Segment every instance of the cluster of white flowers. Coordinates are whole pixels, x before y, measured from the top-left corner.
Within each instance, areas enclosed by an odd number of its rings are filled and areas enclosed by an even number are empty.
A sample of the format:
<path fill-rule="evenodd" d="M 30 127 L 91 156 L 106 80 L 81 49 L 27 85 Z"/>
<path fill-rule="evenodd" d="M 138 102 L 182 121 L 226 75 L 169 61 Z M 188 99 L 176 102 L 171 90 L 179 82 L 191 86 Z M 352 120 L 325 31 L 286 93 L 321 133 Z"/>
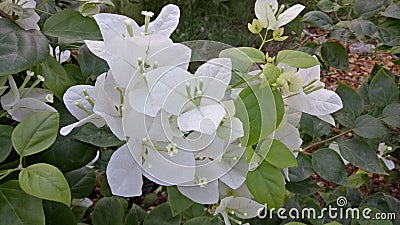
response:
<path fill-rule="evenodd" d="M 35 9 L 36 5 L 36 1 L 34 0 L 7 0 L 0 2 L 0 9 L 4 11 L 6 13 L 11 15 L 12 13 L 19 17 L 14 21 L 21 27 L 26 30 L 35 29 L 35 30 L 39 30 L 40 29 L 37 23 L 40 19 L 40 16 L 36 13 Z"/>
<path fill-rule="evenodd" d="M 207 204 L 220 203 L 214 213 L 223 215 L 226 225 L 235 220 L 230 214 L 235 214 L 237 218 L 245 219 L 255 217 L 257 210 L 263 206 L 253 200 L 245 182 L 248 171 L 255 168 L 246 162 L 244 155 L 245 149 L 238 141 L 244 134 L 243 124 L 235 115 L 234 93 L 238 93 L 241 89 L 233 90 L 229 85 L 232 73 L 232 61 L 227 58 L 217 58 L 209 60 L 199 67 L 194 74 L 187 72 L 191 58 L 191 49 L 182 44 L 174 43 L 169 37 L 177 27 L 180 15 L 179 8 L 174 5 L 166 5 L 156 19 L 150 23 L 153 13 L 144 11 L 145 23 L 141 28 L 134 20 L 121 15 L 102 13 L 94 16 L 103 36 L 103 41 L 85 41 L 89 49 L 97 56 L 107 61 L 110 68 L 108 72 L 99 76 L 94 86 L 82 85 L 73 86 L 64 94 L 64 101 L 68 109 L 79 121 L 61 129 L 61 134 L 66 135 L 75 127 L 90 122 L 99 127 L 108 125 L 113 133 L 120 139 L 126 141 L 111 157 L 106 171 L 109 184 L 113 194 L 128 197 L 142 195 L 143 176 L 156 183 L 165 186 L 176 185 L 181 193 L 197 203 Z M 277 79 L 276 84 L 284 97 L 286 106 L 284 119 L 269 138 L 278 140 L 288 147 L 296 156 L 302 142 L 297 128 L 302 112 L 314 115 L 332 124 L 334 122 L 330 114 L 340 109 L 342 105 L 340 98 L 333 92 L 323 89 L 323 83 L 319 82 L 320 70 L 319 66 L 306 69 L 293 68 L 287 65 L 277 65 L 283 72 Z M 279 11 L 276 1 L 258 0 L 256 4 L 256 15 L 263 28 L 278 29 L 296 17 L 304 7 L 297 5 L 283 12 L 283 7 Z M 288 180 L 288 169 L 283 169 Z M 260 73 L 254 70 L 251 74 Z"/>

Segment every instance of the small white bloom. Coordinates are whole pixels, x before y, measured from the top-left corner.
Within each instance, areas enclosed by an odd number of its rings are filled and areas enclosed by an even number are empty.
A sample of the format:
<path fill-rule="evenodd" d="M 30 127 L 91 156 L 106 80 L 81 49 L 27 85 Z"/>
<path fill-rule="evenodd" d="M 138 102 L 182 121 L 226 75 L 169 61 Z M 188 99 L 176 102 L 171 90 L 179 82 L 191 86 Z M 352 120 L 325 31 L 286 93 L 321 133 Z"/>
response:
<path fill-rule="evenodd" d="M 45 78 L 43 76 L 39 75 L 36 77 L 42 82 L 46 81 L 45 80 Z"/>
<path fill-rule="evenodd" d="M 205 187 L 208 183 L 208 181 L 206 177 L 203 177 L 199 178 L 199 186 L 201 187 Z"/>
<path fill-rule="evenodd" d="M 178 149 L 177 149 L 175 144 L 171 143 L 167 145 L 166 148 L 169 156 L 173 157 L 174 156 L 178 153 Z"/>
<path fill-rule="evenodd" d="M 53 103 L 54 102 L 54 98 L 53 94 L 47 94 L 46 97 L 46 102 Z"/>
<path fill-rule="evenodd" d="M 27 76 L 31 76 L 30 77 L 34 76 L 35 73 L 33 71 L 29 70 L 26 71 Z"/>

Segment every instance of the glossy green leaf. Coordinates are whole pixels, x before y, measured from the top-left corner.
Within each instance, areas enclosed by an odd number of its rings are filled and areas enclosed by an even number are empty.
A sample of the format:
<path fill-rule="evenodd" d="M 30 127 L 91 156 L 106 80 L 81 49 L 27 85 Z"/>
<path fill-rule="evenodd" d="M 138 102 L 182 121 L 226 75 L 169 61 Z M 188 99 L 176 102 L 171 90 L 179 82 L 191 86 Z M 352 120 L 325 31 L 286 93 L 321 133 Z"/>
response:
<path fill-rule="evenodd" d="M 388 5 L 390 1 L 386 0 L 355 0 L 354 3 L 353 8 L 355 13 L 359 16 L 363 18 L 368 18 L 372 17 Z"/>
<path fill-rule="evenodd" d="M 51 146 L 54 142 L 57 136 L 59 124 L 59 114 L 52 112 L 41 112 L 32 115 L 27 118 L 19 124 L 17 126 L 12 133 L 12 142 L 13 146 L 20 156 L 22 157 L 34 154 L 42 151 Z"/>
<path fill-rule="evenodd" d="M 81 82 L 82 80 L 82 76 L 81 71 L 79 66 L 74 64 L 65 64 L 63 67 L 69 78 L 71 78 L 71 84 L 76 85 L 81 84 L 85 84 Z"/>
<path fill-rule="evenodd" d="M 43 33 L 47 35 L 64 39 L 71 41 L 94 40 L 101 39 L 100 31 L 95 20 L 89 17 L 84 17 L 78 12 L 71 9 L 67 9 L 60 11 L 47 19 L 42 29 Z"/>
<path fill-rule="evenodd" d="M 312 194 L 320 190 L 321 188 L 317 185 L 313 179 L 309 178 L 306 179 L 298 182 L 287 182 L 285 186 L 288 191 L 298 194 L 303 195 L 307 195 Z"/>
<path fill-rule="evenodd" d="M 319 11 L 310 11 L 305 14 L 302 19 L 303 22 L 309 23 L 314 26 L 327 30 L 331 29 L 333 26 L 333 22 L 330 16 L 323 12 Z"/>
<path fill-rule="evenodd" d="M 332 150 L 327 148 L 323 148 L 316 151 L 312 153 L 312 164 L 315 171 L 319 176 L 326 180 L 339 184 L 343 185 L 347 185 L 347 179 L 346 168 L 340 156 L 336 152 Z"/>
<path fill-rule="evenodd" d="M 370 84 L 369 89 L 369 97 L 371 102 L 380 107 L 384 107 L 392 103 L 396 103 L 398 101 L 399 97 L 399 91 L 398 86 L 397 86 L 395 81 L 385 72 L 383 68 L 381 68 L 378 72 L 373 78 Z"/>
<path fill-rule="evenodd" d="M 360 206 L 365 206 L 374 208 L 387 213 L 394 213 L 396 214 L 396 218 L 399 218 L 400 214 L 400 200 L 388 194 L 380 192 L 379 192 L 370 196 L 364 200 Z"/>
<path fill-rule="evenodd" d="M 360 116 L 363 111 L 364 107 L 364 102 L 361 96 L 354 89 L 347 85 L 341 82 L 340 81 L 338 88 L 337 87 L 336 92 L 340 97 L 341 99 L 343 104 L 343 108 L 334 114 L 339 123 L 347 127 L 352 128 L 354 127 L 354 122 L 357 117 Z"/>
<path fill-rule="evenodd" d="M 58 99 L 62 101 L 62 97 L 65 92 L 68 88 L 74 84 L 74 83 L 64 69 L 57 60 L 52 57 L 53 56 L 48 55 L 44 61 L 36 67 L 35 71 L 37 74 L 41 74 L 45 79 L 44 84 Z"/>
<path fill-rule="evenodd" d="M 194 202 L 185 196 L 181 194 L 176 186 L 169 186 L 168 188 L 167 186 L 168 196 L 168 201 L 170 205 L 172 211 L 171 211 L 173 216 L 175 216 L 181 213 L 187 209 L 194 204 Z"/>
<path fill-rule="evenodd" d="M 19 175 L 19 182 L 22 189 L 27 193 L 36 197 L 48 200 L 50 200 L 62 203 L 70 207 L 71 201 L 71 194 L 70 189 L 68 183 L 65 178 L 61 171 L 55 167 L 51 165 L 43 163 L 39 163 L 27 167 L 22 170 Z"/>
<path fill-rule="evenodd" d="M 308 114 L 303 113 L 300 121 L 300 125 L 303 131 L 309 135 L 314 139 L 316 139 L 324 135 L 326 135 L 330 133 L 330 127 L 331 125 L 325 122 L 314 116 L 312 116 Z"/>
<path fill-rule="evenodd" d="M 179 225 L 181 221 L 181 220 L 180 216 L 176 216 L 174 217 L 171 212 L 171 208 L 169 204 L 167 203 L 163 203 L 152 210 L 148 215 L 144 221 L 143 225 Z"/>
<path fill-rule="evenodd" d="M 389 131 L 384 124 L 380 120 L 369 115 L 362 115 L 356 119 L 354 126 L 354 132 L 362 137 L 367 138 L 374 138 L 381 137 L 385 136 L 388 132 Z"/>
<path fill-rule="evenodd" d="M 46 223 L 47 224 L 68 225 L 73 225 L 77 224 L 77 220 L 75 218 L 73 213 L 70 208 L 63 204 L 56 202 L 44 200 L 43 203 L 43 207 L 45 215 Z"/>
<path fill-rule="evenodd" d="M 46 58 L 49 52 L 48 42 L 45 36 L 40 31 L 34 30 L 24 30 L 15 23 L 8 19 L 0 18 L 0 76 L 14 74 L 34 66 Z"/>
<path fill-rule="evenodd" d="M 80 84 L 87 84 L 89 80 L 90 79 L 94 80 L 97 76 L 103 73 L 108 71 L 108 65 L 106 61 L 96 56 L 90 51 L 86 45 L 84 45 L 79 48 L 77 56 L 77 60 L 79 64 L 81 71 L 81 75 L 82 75 L 80 79 L 76 79 L 74 80 L 78 80 Z"/>
<path fill-rule="evenodd" d="M 107 126 L 105 126 L 101 128 L 96 127 L 95 125 L 90 123 L 86 125 L 81 129 L 74 135 L 73 134 L 73 138 L 82 142 L 91 144 L 96 146 L 103 147 L 107 147 L 120 146 L 124 144 L 124 142 L 118 139 Z"/>
<path fill-rule="evenodd" d="M 86 167 L 82 167 L 82 168 L 75 170 L 69 172 L 65 174 L 65 178 L 66 178 L 71 190 L 71 193 L 73 200 L 74 198 L 79 199 L 84 198 L 88 196 L 93 190 L 95 186 L 96 180 L 96 175 L 94 169 L 90 169 Z"/>
<path fill-rule="evenodd" d="M 305 153 L 301 152 L 300 151 L 297 157 L 298 166 L 289 168 L 289 178 L 291 182 L 297 182 L 302 181 L 308 178 L 312 175 L 313 171 L 312 162 L 310 158 Z"/>
<path fill-rule="evenodd" d="M 318 60 L 312 56 L 306 53 L 300 51 L 294 50 L 281 50 L 283 51 L 279 51 L 279 52 L 276 59 L 276 63 L 283 63 L 293 67 L 300 68 L 307 68 L 315 66 L 320 64 Z"/>
<path fill-rule="evenodd" d="M 280 168 L 284 168 L 293 167 L 297 166 L 297 161 L 292 152 L 281 142 L 277 140 L 273 140 L 271 145 L 267 143 L 267 141 L 263 142 L 260 148 L 266 147 L 270 149 L 269 150 L 265 152 L 268 152 L 266 156 L 265 160 L 274 166 Z"/>
<path fill-rule="evenodd" d="M 380 161 L 377 156 L 376 152 L 365 142 L 361 140 L 357 139 L 352 139 L 339 144 L 339 147 L 342 157 L 348 161 L 355 166 L 367 171 L 374 173 L 381 174 L 386 174 L 386 172 L 382 169 Z"/>
<path fill-rule="evenodd" d="M 97 203 L 94 209 L 92 217 L 92 221 L 93 225 L 123 225 L 124 221 L 125 210 L 127 206 L 127 201 L 119 197 L 114 196 L 112 197 L 105 197 L 100 199 Z"/>
<path fill-rule="evenodd" d="M 146 219 L 147 213 L 147 212 L 139 206 L 135 204 L 133 204 L 130 210 L 126 216 L 124 223 L 124 225 L 138 225 L 143 224 L 145 217 Z"/>
<path fill-rule="evenodd" d="M 262 88 L 258 84 L 253 86 L 249 86 L 240 92 L 239 97 L 235 100 L 236 115 L 243 123 L 245 135 L 241 140 L 242 145 L 249 146 L 253 145 L 263 138 L 266 138 L 270 133 L 274 131 L 281 121 L 284 113 L 284 108 L 282 96 L 276 91 L 272 92 L 269 86 Z"/>
<path fill-rule="evenodd" d="M 230 58 L 232 61 L 232 66 L 233 70 L 245 73 L 249 71 L 251 67 L 254 63 L 261 63 L 265 61 L 265 56 L 262 52 L 257 49 L 249 47 L 241 47 L 237 48 L 231 48 L 224 50 L 220 52 L 219 57 L 224 58 Z"/>
<path fill-rule="evenodd" d="M 45 225 L 45 216 L 43 211 L 41 199 L 29 195 L 22 191 L 17 180 L 12 180 L 0 185 L 0 223 L 6 225 Z"/>
<path fill-rule="evenodd" d="M 4 161 L 8 156 L 11 153 L 12 149 L 11 134 L 14 128 L 12 126 L 4 125 L 0 125 L 0 163 Z"/>
<path fill-rule="evenodd" d="M 383 212 L 377 209 L 369 207 L 360 207 L 360 211 L 363 212 L 369 212 L 363 214 L 367 214 L 367 217 L 362 216 L 358 219 L 356 221 L 361 225 L 393 225 L 393 222 L 388 219 L 374 219 L 376 218 L 380 218 L 379 216 L 385 215 Z"/>
<path fill-rule="evenodd" d="M 247 175 L 246 183 L 250 192 L 255 198 L 258 202 L 263 203 L 267 203 L 269 208 L 278 208 L 282 206 L 286 193 L 285 188 L 285 184 L 283 176 L 278 168 L 264 161 L 262 164 L 253 171 L 250 171 Z"/>
<path fill-rule="evenodd" d="M 395 127 L 400 128 L 400 104 L 398 103 L 392 103 L 394 104 L 387 105 L 384 109 L 381 116 L 383 121 L 387 124 Z"/>
<path fill-rule="evenodd" d="M 338 69 L 349 71 L 350 71 L 348 57 L 347 50 L 340 44 L 336 42 L 325 42 L 321 47 L 321 55 L 323 59 L 328 65 Z"/>

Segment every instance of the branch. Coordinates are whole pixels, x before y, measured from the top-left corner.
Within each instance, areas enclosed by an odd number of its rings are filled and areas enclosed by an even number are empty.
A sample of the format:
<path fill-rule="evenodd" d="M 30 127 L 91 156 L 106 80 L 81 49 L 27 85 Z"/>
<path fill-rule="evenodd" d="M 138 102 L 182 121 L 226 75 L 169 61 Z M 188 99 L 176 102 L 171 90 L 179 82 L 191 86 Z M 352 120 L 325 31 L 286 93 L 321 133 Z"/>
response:
<path fill-rule="evenodd" d="M 353 131 L 352 129 L 349 130 L 332 137 L 315 143 L 310 145 L 303 149 L 303 151 L 306 151 L 312 149 L 314 147 L 324 143 L 327 142 L 334 140 L 337 138 L 338 138 L 347 134 Z"/>

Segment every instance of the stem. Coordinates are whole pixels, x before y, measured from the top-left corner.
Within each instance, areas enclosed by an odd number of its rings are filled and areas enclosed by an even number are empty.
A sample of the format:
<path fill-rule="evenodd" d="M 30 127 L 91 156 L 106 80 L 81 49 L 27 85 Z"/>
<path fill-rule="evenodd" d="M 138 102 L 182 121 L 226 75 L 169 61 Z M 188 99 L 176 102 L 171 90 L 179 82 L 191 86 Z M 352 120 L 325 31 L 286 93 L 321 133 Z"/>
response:
<path fill-rule="evenodd" d="M 327 142 L 334 140 L 337 138 L 338 138 L 347 134 L 353 131 L 352 129 L 349 130 L 332 137 L 315 143 L 310 145 L 303 149 L 303 151 L 306 151 L 314 147 L 324 143 Z"/>
<path fill-rule="evenodd" d="M 262 40 L 262 43 L 259 48 L 260 52 L 263 46 L 267 41 L 266 40 L 268 32 L 268 31 L 267 29 L 263 38 L 261 34 L 259 34 Z"/>
<path fill-rule="evenodd" d="M 19 168 L 15 168 L 13 169 L 9 169 L 5 171 L 0 173 L 1 174 L 3 175 L 1 177 L 0 175 L 0 180 L 4 178 L 13 172 L 20 170 Z"/>
<path fill-rule="evenodd" d="M 232 85 L 231 84 L 231 88 L 234 88 L 239 86 L 244 83 L 246 83 L 252 80 L 259 78 L 259 77 L 262 73 L 262 71 L 260 71 L 260 72 L 252 77 L 251 77 L 248 79 L 247 80 L 243 79 L 240 81 Z"/>

